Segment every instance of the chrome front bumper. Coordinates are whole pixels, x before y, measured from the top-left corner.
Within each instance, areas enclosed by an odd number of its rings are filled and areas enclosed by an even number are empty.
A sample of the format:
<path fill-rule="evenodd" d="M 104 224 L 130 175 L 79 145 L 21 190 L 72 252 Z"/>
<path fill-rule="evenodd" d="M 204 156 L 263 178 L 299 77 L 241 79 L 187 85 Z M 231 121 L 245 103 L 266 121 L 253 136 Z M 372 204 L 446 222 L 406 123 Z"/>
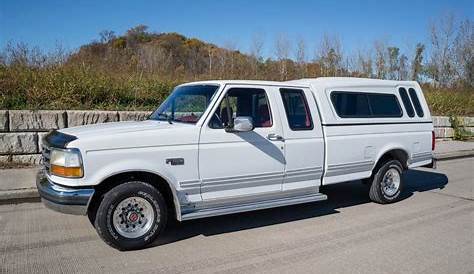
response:
<path fill-rule="evenodd" d="M 58 185 L 48 179 L 41 170 L 37 175 L 36 180 L 36 185 L 43 204 L 47 207 L 51 209 L 62 213 L 78 215 L 86 215 L 88 207 L 95 190 L 91 188 L 71 188 Z"/>

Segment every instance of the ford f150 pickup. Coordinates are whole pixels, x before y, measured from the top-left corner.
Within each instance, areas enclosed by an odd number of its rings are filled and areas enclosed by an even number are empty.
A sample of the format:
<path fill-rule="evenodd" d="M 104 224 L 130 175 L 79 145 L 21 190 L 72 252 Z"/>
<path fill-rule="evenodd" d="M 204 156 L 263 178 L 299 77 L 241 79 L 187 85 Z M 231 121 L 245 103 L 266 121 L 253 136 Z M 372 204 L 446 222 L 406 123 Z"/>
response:
<path fill-rule="evenodd" d="M 37 187 L 45 206 L 64 213 L 87 215 L 102 239 L 111 246 L 121 250 L 142 248 L 156 239 L 165 227 L 168 219 L 173 218 L 179 221 L 322 200 L 328 198 L 318 190 L 324 185 L 359 180 L 369 185 L 368 194 L 373 201 L 384 204 L 397 201 L 404 186 L 402 174 L 406 169 L 433 164 L 434 137 L 431 116 L 419 84 L 411 81 L 393 81 L 353 78 L 318 78 L 281 82 L 259 81 L 210 81 L 189 83 L 178 86 L 156 111 L 145 121 L 108 123 L 61 129 L 50 133 L 43 138 L 43 168 L 37 176 Z"/>

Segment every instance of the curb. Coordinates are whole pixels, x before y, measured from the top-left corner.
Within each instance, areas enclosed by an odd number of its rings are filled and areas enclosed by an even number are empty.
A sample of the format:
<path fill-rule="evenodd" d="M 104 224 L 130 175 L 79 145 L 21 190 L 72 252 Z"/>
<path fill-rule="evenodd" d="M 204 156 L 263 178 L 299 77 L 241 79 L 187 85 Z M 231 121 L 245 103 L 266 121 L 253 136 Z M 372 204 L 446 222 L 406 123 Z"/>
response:
<path fill-rule="evenodd" d="M 0 204 L 14 204 L 28 202 L 36 202 L 41 200 L 38 193 L 36 187 L 28 188 L 9 190 L 0 191 Z M 450 152 L 444 153 L 438 153 L 433 156 L 436 161 L 444 161 L 462 158 L 474 157 L 474 150 L 463 150 L 461 151 Z"/>
<path fill-rule="evenodd" d="M 22 189 L 8 190 L 0 191 L 0 204 L 13 204 L 27 202 L 35 201 L 39 201 L 39 195 L 37 189 L 38 188 L 26 188 Z"/>
<path fill-rule="evenodd" d="M 438 153 L 434 154 L 434 159 L 438 161 L 452 160 L 454 159 L 465 158 L 474 157 L 474 150 L 462 150 L 458 151 L 442 153 Z"/>

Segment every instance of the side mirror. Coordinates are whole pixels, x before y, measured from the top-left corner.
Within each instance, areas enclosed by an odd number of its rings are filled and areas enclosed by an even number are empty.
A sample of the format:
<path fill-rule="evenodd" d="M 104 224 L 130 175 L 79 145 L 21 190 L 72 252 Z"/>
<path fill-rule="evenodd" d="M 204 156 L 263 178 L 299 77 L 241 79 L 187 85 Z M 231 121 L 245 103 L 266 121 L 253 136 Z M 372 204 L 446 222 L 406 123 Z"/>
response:
<path fill-rule="evenodd" d="M 244 116 L 239 116 L 241 117 L 236 117 L 234 120 L 233 127 L 231 128 L 226 129 L 227 132 L 245 132 L 252 131 L 254 128 L 253 121 L 252 117 Z"/>

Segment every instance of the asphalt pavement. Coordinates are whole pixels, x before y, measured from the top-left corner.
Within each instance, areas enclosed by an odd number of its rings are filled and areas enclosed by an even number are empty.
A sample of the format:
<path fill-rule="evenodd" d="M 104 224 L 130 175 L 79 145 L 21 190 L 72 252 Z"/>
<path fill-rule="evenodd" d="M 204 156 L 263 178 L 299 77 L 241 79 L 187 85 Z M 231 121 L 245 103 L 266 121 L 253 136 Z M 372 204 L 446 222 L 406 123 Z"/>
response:
<path fill-rule="evenodd" d="M 6 204 L 0 206 L 0 272 L 15 273 L 185 273 L 329 273 L 472 273 L 474 269 L 474 211 L 473 180 L 474 157 L 440 162 L 437 170 L 421 168 L 407 172 L 404 200 L 394 204 L 380 205 L 369 201 L 366 187 L 358 182 L 353 182 L 330 186 L 322 190 L 330 197 L 328 201 L 251 212 L 171 224 L 163 236 L 149 248 L 137 251 L 123 252 L 112 249 L 100 240 L 86 217 L 65 215 L 46 209 L 39 203 Z"/>

